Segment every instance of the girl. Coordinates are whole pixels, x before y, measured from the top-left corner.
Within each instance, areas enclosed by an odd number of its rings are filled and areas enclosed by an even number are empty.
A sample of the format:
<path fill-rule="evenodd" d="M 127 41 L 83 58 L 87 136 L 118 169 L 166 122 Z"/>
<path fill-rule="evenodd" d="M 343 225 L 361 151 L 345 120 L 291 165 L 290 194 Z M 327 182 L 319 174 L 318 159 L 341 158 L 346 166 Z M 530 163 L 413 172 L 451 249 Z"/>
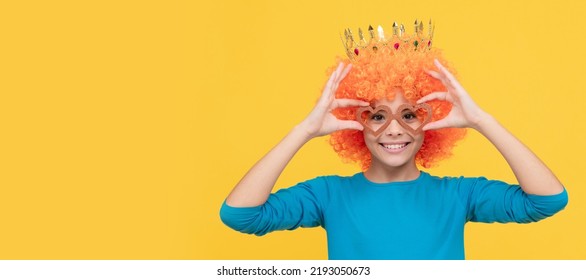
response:
<path fill-rule="evenodd" d="M 342 62 L 332 73 L 318 102 L 310 114 L 249 170 L 224 201 L 220 211 L 221 220 L 231 228 L 249 234 L 263 235 L 272 231 L 321 226 L 327 231 L 329 259 L 464 259 L 464 227 L 467 222 L 530 223 L 553 215 L 566 206 L 568 199 L 566 189 L 544 163 L 490 115 L 478 106 L 447 68 L 440 52 L 428 43 L 428 48 L 417 48 L 418 42 L 387 44 L 392 48 L 383 48 L 380 43 L 355 51 L 356 56 Z M 437 177 L 420 170 L 418 166 L 429 167 L 448 156 L 455 143 L 464 137 L 466 127 L 474 129 L 486 137 L 504 157 L 517 178 L 518 186 L 483 178 Z M 343 159 L 359 162 L 363 171 L 350 177 L 326 176 L 315 178 L 271 194 L 275 182 L 295 153 L 310 139 L 330 134 L 333 148 Z"/>

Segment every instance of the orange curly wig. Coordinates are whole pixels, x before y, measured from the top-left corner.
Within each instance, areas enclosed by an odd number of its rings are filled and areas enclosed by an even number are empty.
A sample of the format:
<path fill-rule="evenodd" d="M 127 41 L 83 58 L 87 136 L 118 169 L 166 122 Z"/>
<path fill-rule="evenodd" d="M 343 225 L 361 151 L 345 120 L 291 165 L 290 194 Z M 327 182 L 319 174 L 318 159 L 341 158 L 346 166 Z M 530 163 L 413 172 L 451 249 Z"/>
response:
<path fill-rule="evenodd" d="M 360 50 L 360 55 L 353 61 L 338 57 L 335 66 L 330 67 L 327 71 L 328 77 L 340 62 L 353 64 L 353 68 L 339 85 L 336 94 L 336 98 L 346 98 L 363 100 L 371 103 L 377 100 L 385 98 L 393 100 L 397 87 L 402 91 L 406 99 L 413 103 L 422 97 L 436 91 L 446 91 L 445 86 L 438 80 L 430 76 L 424 71 L 435 69 L 433 60 L 438 59 L 450 72 L 454 73 L 453 69 L 444 59 L 440 50 L 436 48 L 415 50 L 414 48 L 401 48 L 397 50 L 389 48 L 381 48 L 375 52 L 368 49 Z M 414 158 L 416 163 L 422 167 L 427 168 L 435 166 L 438 162 L 451 156 L 453 148 L 457 142 L 465 137 L 466 130 L 459 128 L 447 128 L 425 132 L 424 143 Z M 371 165 L 371 154 L 364 142 L 363 132 L 356 130 L 343 130 L 332 133 L 330 137 L 330 143 L 341 158 L 346 162 L 358 162 L 364 172 Z M 443 118 L 451 111 L 451 104 L 443 101 L 433 101 L 427 103 L 433 107 L 432 122 Z M 337 118 L 347 120 L 355 120 L 356 108 L 338 108 L 333 113 Z"/>

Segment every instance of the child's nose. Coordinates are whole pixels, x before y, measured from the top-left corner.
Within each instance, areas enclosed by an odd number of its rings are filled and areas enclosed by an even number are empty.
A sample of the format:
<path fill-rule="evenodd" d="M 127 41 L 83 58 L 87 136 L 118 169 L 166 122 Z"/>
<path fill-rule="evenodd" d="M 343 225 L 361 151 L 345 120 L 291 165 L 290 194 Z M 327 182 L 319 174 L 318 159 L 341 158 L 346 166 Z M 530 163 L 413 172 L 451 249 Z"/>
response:
<path fill-rule="evenodd" d="M 401 135 L 404 133 L 404 129 L 403 128 L 396 119 L 392 119 L 390 123 L 386 130 L 387 135 Z"/>

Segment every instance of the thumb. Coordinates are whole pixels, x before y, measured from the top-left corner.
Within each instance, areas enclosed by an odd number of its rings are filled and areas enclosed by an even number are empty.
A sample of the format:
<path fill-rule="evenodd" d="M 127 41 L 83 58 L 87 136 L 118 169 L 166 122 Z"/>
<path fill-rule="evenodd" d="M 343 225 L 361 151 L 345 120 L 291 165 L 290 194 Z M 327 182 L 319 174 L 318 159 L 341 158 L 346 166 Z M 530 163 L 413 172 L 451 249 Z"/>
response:
<path fill-rule="evenodd" d="M 444 128 L 450 127 L 449 122 L 447 119 L 442 119 L 437 121 L 431 122 L 425 125 L 422 129 L 424 131 L 430 130 L 434 130 Z"/>
<path fill-rule="evenodd" d="M 344 130 L 348 129 L 355 130 L 363 130 L 364 128 L 362 124 L 360 122 L 351 120 L 344 120 L 338 122 L 338 129 L 336 130 Z"/>

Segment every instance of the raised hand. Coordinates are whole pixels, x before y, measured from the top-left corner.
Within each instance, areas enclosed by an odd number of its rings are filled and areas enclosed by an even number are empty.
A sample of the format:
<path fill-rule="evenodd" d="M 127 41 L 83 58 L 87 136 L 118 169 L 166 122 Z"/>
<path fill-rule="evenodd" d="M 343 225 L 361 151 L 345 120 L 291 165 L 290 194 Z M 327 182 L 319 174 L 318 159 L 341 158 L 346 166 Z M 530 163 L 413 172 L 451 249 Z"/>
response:
<path fill-rule="evenodd" d="M 433 100 L 438 100 L 447 101 L 452 104 L 452 108 L 449 114 L 444 118 L 440 120 L 432 122 L 423 127 L 423 130 L 428 130 L 452 127 L 466 127 L 478 129 L 478 124 L 486 114 L 472 99 L 466 91 L 449 71 L 436 59 L 434 63 L 439 71 L 428 70 L 427 73 L 434 78 L 439 80 L 443 83 L 447 90 L 446 92 L 434 92 L 419 99 L 416 103 L 422 103 Z"/>
<path fill-rule="evenodd" d="M 340 63 L 336 70 L 331 75 L 326 85 L 318 102 L 312 111 L 300 125 L 308 134 L 310 138 L 326 135 L 338 130 L 351 129 L 362 130 L 363 126 L 358 121 L 344 120 L 339 120 L 331 113 L 335 108 L 358 106 L 368 106 L 369 102 L 351 99 L 336 99 L 335 94 L 341 82 L 351 70 L 352 66 L 350 63 L 345 68 L 343 63 Z"/>
<path fill-rule="evenodd" d="M 351 64 L 345 67 L 341 62 L 336 70 L 332 73 L 317 104 L 310 114 L 298 125 L 294 128 L 272 149 L 248 171 L 228 196 L 226 200 L 227 205 L 239 207 L 246 207 L 257 206 L 265 203 L 278 178 L 288 163 L 302 146 L 312 138 L 328 134 L 334 131 L 345 129 L 363 129 L 362 125 L 355 121 L 345 121 L 337 119 L 331 112 L 336 108 L 352 106 L 369 106 L 368 102 L 356 100 L 340 99 L 335 99 L 335 93 L 340 83 L 351 69 Z"/>

